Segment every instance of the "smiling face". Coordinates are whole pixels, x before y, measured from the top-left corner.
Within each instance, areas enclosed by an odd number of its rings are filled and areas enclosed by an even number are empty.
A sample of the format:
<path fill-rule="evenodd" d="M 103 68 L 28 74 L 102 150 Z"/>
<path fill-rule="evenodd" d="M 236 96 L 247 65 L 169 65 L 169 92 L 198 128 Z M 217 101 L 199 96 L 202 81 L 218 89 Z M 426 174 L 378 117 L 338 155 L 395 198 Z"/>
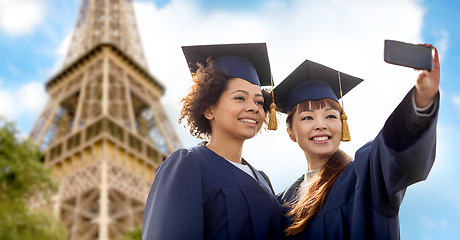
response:
<path fill-rule="evenodd" d="M 297 143 L 304 152 L 309 164 L 314 163 L 314 165 L 323 164 L 336 152 L 340 144 L 342 132 L 342 124 L 340 118 L 340 106 L 334 100 L 317 100 L 315 101 L 308 101 L 302 102 L 293 108 L 293 112 L 290 113 L 288 119 L 288 132 L 291 139 L 292 140 Z M 318 101 L 323 103 L 318 105 Z"/>
<path fill-rule="evenodd" d="M 260 87 L 245 80 L 240 78 L 235 78 L 230 80 L 229 81 L 226 89 L 221 95 L 217 103 L 205 111 L 204 116 L 210 121 L 211 129 L 212 129 L 211 138 L 219 138 L 227 140 L 237 140 L 242 141 L 254 137 L 260 129 L 265 118 L 264 103 L 264 98 Z"/>

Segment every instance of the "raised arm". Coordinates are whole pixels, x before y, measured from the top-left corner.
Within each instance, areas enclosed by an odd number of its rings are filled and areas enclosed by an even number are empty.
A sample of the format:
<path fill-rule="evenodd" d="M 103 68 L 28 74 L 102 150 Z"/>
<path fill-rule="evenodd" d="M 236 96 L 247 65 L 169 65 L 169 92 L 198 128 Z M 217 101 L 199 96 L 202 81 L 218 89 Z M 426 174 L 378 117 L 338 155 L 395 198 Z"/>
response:
<path fill-rule="evenodd" d="M 406 189 L 410 185 L 426 179 L 434 162 L 436 150 L 436 125 L 439 106 L 439 93 L 440 67 L 438 54 L 435 48 L 430 45 L 424 45 L 432 47 L 435 51 L 435 55 L 433 59 L 433 69 L 429 71 L 423 70 L 417 78 L 415 87 L 409 92 L 387 120 L 382 130 L 373 142 L 366 145 L 357 152 L 355 160 L 355 165 L 359 180 L 367 184 L 366 188 L 370 189 L 376 210 L 387 215 L 397 214 Z"/>

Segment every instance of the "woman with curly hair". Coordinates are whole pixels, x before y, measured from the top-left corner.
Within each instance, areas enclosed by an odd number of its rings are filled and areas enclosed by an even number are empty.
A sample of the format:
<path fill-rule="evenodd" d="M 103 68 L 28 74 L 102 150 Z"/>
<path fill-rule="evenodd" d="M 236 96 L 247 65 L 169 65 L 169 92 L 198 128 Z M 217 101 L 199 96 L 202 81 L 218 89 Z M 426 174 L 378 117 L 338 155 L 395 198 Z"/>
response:
<path fill-rule="evenodd" d="M 187 61 L 191 66 L 193 85 L 188 93 L 182 100 L 181 121 L 185 120 L 190 129 L 191 134 L 199 138 L 208 138 L 210 141 L 189 149 L 180 149 L 171 154 L 158 168 L 146 205 L 143 218 L 143 239 L 279 239 L 282 234 L 282 210 L 265 175 L 256 170 L 241 157 L 244 141 L 255 136 L 266 121 L 266 114 L 272 100 L 267 92 L 261 89 L 260 85 L 269 85 L 271 80 L 269 63 L 265 44 L 230 44 L 224 45 L 189 46 L 183 48 Z"/>

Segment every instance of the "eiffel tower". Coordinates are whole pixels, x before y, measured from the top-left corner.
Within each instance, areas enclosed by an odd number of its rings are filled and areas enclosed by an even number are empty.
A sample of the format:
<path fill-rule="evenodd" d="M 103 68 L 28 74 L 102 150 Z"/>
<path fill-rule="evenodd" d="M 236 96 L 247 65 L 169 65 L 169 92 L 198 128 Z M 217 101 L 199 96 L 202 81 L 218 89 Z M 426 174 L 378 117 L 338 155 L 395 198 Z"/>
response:
<path fill-rule="evenodd" d="M 149 73 L 138 32 L 131 0 L 82 0 L 79 14 L 68 51 L 61 70 L 46 83 L 46 89 L 50 97 L 48 102 L 33 128 L 30 137 L 39 144 L 44 153 L 44 164 L 52 170 L 52 174 L 59 182 L 59 189 L 52 202 L 52 209 L 69 229 L 69 239 L 119 239 L 125 232 L 141 225 L 144 205 L 157 168 L 162 161 L 173 151 L 181 146 L 160 102 L 164 87 Z"/>

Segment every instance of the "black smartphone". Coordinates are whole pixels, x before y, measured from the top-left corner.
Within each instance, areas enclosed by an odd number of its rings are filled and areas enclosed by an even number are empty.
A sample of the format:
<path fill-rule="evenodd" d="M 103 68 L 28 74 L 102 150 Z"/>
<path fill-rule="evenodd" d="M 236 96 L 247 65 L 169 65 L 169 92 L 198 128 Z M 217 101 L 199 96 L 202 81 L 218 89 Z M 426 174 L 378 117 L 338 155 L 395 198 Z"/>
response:
<path fill-rule="evenodd" d="M 388 63 L 422 70 L 425 69 L 431 71 L 432 67 L 432 48 L 421 45 L 417 45 L 398 41 L 390 40 L 385 40 L 384 51 L 384 61 Z"/>

